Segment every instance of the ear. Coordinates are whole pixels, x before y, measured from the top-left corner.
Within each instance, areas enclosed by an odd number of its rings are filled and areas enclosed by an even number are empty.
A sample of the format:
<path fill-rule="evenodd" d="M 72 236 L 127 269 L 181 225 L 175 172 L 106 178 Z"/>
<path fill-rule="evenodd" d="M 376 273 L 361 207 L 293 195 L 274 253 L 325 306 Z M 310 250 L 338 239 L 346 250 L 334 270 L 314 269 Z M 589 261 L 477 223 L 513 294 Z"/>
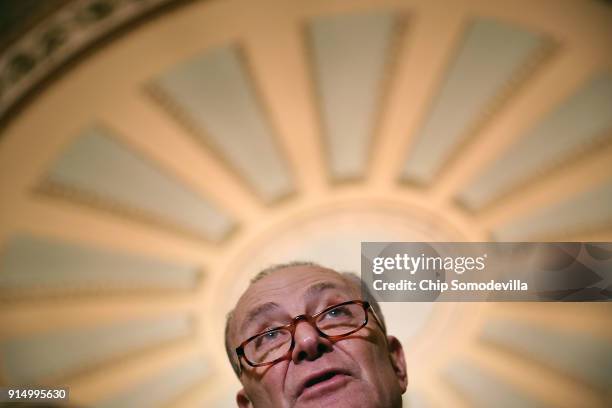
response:
<path fill-rule="evenodd" d="M 245 392 L 244 388 L 242 388 L 242 389 L 238 391 L 236 396 L 236 400 L 238 407 L 243 408 L 252 408 L 252 404 Z"/>
<path fill-rule="evenodd" d="M 403 394 L 405 392 L 408 384 L 408 378 L 407 373 L 406 362 L 402 345 L 396 337 L 392 336 L 387 336 L 388 341 L 389 355 L 390 361 L 395 373 L 399 384 Z"/>

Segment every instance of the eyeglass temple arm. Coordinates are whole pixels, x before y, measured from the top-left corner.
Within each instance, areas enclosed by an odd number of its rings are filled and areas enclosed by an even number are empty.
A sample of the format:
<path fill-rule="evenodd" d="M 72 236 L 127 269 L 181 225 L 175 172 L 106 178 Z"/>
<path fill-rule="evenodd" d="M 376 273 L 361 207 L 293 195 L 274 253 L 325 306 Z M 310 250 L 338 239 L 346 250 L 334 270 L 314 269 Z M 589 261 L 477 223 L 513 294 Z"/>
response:
<path fill-rule="evenodd" d="M 386 332 L 386 327 L 382 321 L 378 316 L 374 308 L 370 302 L 368 302 L 368 307 L 372 313 L 377 323 L 382 330 L 384 335 L 385 335 L 385 339 L 386 341 L 387 330 Z"/>

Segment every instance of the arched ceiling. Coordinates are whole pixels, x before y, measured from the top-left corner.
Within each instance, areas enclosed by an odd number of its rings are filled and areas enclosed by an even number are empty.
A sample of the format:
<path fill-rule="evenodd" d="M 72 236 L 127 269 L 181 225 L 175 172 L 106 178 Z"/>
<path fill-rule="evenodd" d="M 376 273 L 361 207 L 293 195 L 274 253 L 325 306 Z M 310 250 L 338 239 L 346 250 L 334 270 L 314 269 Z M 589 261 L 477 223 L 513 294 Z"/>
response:
<path fill-rule="evenodd" d="M 5 384 L 70 385 L 72 401 L 83 406 L 232 406 L 237 383 L 224 356 L 222 335 L 225 315 L 256 269 L 274 262 L 306 257 L 342 270 L 358 270 L 359 241 L 612 240 L 612 7 L 601 1 L 407 1 L 87 0 L 67 2 L 7 47 L 0 58 L 0 244 L 0 380 Z M 411 378 L 406 406 L 528 405 L 541 406 L 605 406 L 609 401 L 612 312 L 608 304 L 464 304 L 384 305 L 390 326 L 406 344 Z"/>

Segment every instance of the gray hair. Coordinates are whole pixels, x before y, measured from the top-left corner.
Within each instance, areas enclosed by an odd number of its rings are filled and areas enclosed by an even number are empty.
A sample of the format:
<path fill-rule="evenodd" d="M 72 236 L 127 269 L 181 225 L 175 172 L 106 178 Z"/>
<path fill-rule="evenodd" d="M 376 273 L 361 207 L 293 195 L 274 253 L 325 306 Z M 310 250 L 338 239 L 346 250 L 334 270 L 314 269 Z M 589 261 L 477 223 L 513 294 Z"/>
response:
<path fill-rule="evenodd" d="M 277 271 L 289 268 L 298 267 L 312 267 L 324 269 L 334 272 L 341 276 L 348 284 L 360 290 L 364 298 L 363 300 L 368 301 L 372 307 L 376 316 L 380 321 L 383 332 L 386 336 L 386 323 L 379 304 L 366 285 L 364 285 L 360 277 L 353 273 L 349 272 L 338 272 L 320 265 L 316 263 L 307 261 L 295 261 L 286 263 L 276 264 L 259 271 L 250 281 L 250 285 L 259 281 Z M 235 358 L 235 350 L 229 342 L 230 327 L 234 316 L 234 310 L 232 310 L 226 315 L 225 334 L 225 347 L 228 358 L 236 375 L 239 376 L 240 372 L 240 363 Z"/>

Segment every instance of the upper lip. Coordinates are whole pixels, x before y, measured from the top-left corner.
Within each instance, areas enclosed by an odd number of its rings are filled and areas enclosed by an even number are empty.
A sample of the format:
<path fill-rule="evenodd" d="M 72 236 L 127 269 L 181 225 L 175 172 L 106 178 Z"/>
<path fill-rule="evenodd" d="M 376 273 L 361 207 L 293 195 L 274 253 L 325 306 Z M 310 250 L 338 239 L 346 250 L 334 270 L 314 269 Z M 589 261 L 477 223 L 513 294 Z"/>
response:
<path fill-rule="evenodd" d="M 321 370 L 310 374 L 301 380 L 299 384 L 298 391 L 298 396 L 302 394 L 306 388 L 310 386 L 316 384 L 317 380 L 325 376 L 342 374 L 345 375 L 351 375 L 347 370 L 340 368 L 329 368 L 327 369 Z"/>

